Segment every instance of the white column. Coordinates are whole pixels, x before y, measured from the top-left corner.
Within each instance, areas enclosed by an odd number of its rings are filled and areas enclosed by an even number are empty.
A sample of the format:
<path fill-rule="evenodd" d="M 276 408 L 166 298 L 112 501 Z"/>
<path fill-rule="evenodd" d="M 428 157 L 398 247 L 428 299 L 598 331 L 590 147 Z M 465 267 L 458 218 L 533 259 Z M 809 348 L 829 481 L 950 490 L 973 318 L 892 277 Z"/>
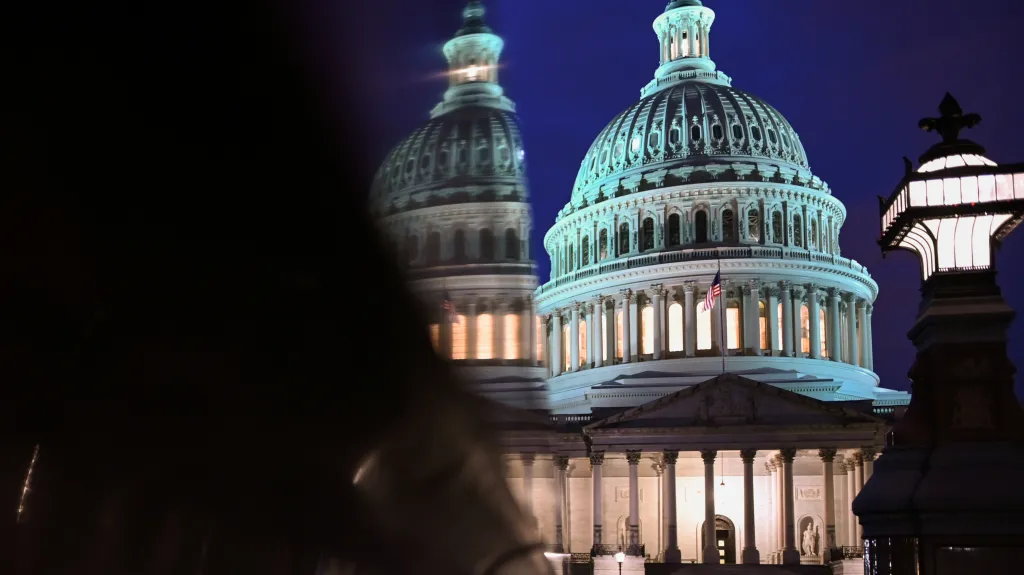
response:
<path fill-rule="evenodd" d="M 638 477 L 638 465 L 641 458 L 641 450 L 627 450 L 626 455 L 628 465 L 629 505 L 629 516 L 628 521 L 629 539 L 628 541 L 629 549 L 625 552 L 630 555 L 639 555 L 639 500 Z"/>
<path fill-rule="evenodd" d="M 744 293 L 746 297 L 743 312 L 746 320 L 744 326 L 744 348 L 755 355 L 761 355 L 759 322 L 760 282 L 757 280 L 749 280 L 748 284 Z"/>
<path fill-rule="evenodd" d="M 846 310 L 847 328 L 848 332 L 847 337 L 849 349 L 849 359 L 848 363 L 852 365 L 861 365 L 858 342 L 857 315 L 857 307 L 863 308 L 857 301 L 855 294 L 847 293 L 844 298 L 847 306 Z M 863 312 L 861 318 L 863 321 Z"/>
<path fill-rule="evenodd" d="M 653 337 L 654 344 L 653 359 L 657 360 L 662 358 L 664 344 L 662 337 L 662 319 L 665 313 L 664 304 L 665 290 L 661 284 L 652 285 L 653 313 L 653 328 L 654 332 Z"/>
<path fill-rule="evenodd" d="M 551 372 L 553 377 L 561 374 L 564 360 L 562 349 L 562 322 L 560 310 L 555 310 L 552 315 L 553 326 L 552 331 L 552 345 L 550 357 L 551 359 Z"/>
<path fill-rule="evenodd" d="M 820 305 L 817 285 L 811 284 L 808 287 L 807 296 L 809 316 L 810 352 L 811 357 L 817 359 L 821 358 L 820 310 Z"/>
<path fill-rule="evenodd" d="M 831 561 L 833 550 L 836 546 L 835 503 L 834 486 L 833 463 L 837 450 L 833 448 L 819 450 L 819 456 L 822 460 L 824 489 L 825 525 L 826 538 L 821 544 L 821 555 L 823 564 L 828 565 Z"/>
<path fill-rule="evenodd" d="M 574 302 L 571 308 L 570 331 L 568 344 L 570 352 L 570 366 L 569 371 L 574 372 L 579 370 L 579 329 L 580 317 L 579 304 Z"/>
<path fill-rule="evenodd" d="M 875 452 L 873 448 L 863 448 L 861 451 L 861 457 L 863 461 L 863 481 L 861 487 L 869 481 L 873 473 L 873 464 L 875 457 Z"/>
<path fill-rule="evenodd" d="M 834 465 L 835 487 L 835 491 L 836 537 L 836 546 L 837 548 L 847 545 L 848 537 L 848 509 L 846 481 L 846 467 L 844 461 L 839 461 Z"/>
<path fill-rule="evenodd" d="M 742 450 L 740 453 L 743 465 L 744 511 L 744 546 L 742 550 L 742 564 L 760 564 L 760 553 L 756 547 L 755 526 L 754 486 L 753 471 L 753 462 L 756 455 L 756 450 Z"/>
<path fill-rule="evenodd" d="M 697 327 L 695 321 L 695 310 L 694 293 L 696 289 L 696 283 L 692 281 L 687 281 L 684 285 L 684 322 L 685 327 L 684 336 L 684 340 L 685 356 L 690 357 L 695 356 L 696 349 Z"/>
<path fill-rule="evenodd" d="M 862 457 L 860 453 L 853 454 L 854 472 L 854 497 L 858 496 L 863 484 L 863 473 L 864 469 Z M 855 517 L 855 527 L 856 541 L 855 546 L 862 547 L 864 538 L 863 537 L 862 527 L 858 519 Z M 851 510 L 852 508 L 852 500 L 851 502 Z"/>
<path fill-rule="evenodd" d="M 533 492 L 534 464 L 535 455 L 532 453 L 522 453 L 520 456 L 523 467 L 523 483 L 524 503 L 530 517 L 534 517 Z"/>
<path fill-rule="evenodd" d="M 873 334 L 872 321 L 873 305 L 868 303 L 865 307 L 864 338 L 863 347 L 866 359 L 866 368 L 872 370 L 873 370 Z"/>
<path fill-rule="evenodd" d="M 476 302 L 468 302 L 466 306 L 465 322 L 467 323 L 465 332 L 466 334 L 466 352 L 465 357 L 468 359 L 476 359 L 477 337 L 477 329 Z"/>
<path fill-rule="evenodd" d="M 616 326 L 615 319 L 616 303 L 614 298 L 610 298 L 612 305 L 604 311 L 606 320 L 605 321 L 606 338 L 607 344 L 606 354 L 609 365 L 614 364 L 616 349 Z"/>
<path fill-rule="evenodd" d="M 781 449 L 780 453 L 783 467 L 783 486 L 785 498 L 785 547 L 783 551 L 783 564 L 800 564 L 800 555 L 795 543 L 794 489 L 793 476 L 793 463 L 796 453 L 796 449 Z"/>
<path fill-rule="evenodd" d="M 593 511 L 593 551 L 596 553 L 603 540 L 603 508 L 602 491 L 603 487 L 602 483 L 604 452 L 593 452 L 590 456 L 590 460 L 592 469 Z"/>
<path fill-rule="evenodd" d="M 639 355 L 641 351 L 639 335 L 641 320 L 638 294 L 632 291 L 629 299 L 630 319 L 630 329 L 627 333 L 630 341 L 630 348 L 633 355 Z"/>
<path fill-rule="evenodd" d="M 779 505 L 777 499 L 778 492 L 777 481 L 777 472 L 774 463 L 770 457 L 765 465 L 768 482 L 769 513 L 768 524 L 769 528 L 768 535 L 768 544 L 767 548 L 768 556 L 768 561 L 772 563 L 772 557 L 778 548 L 778 519 Z"/>
<path fill-rule="evenodd" d="M 793 297 L 790 281 L 782 282 L 781 293 L 783 308 L 782 313 L 783 337 L 782 348 L 784 357 L 793 357 L 794 351 Z"/>
<path fill-rule="evenodd" d="M 555 480 L 554 493 L 555 517 L 554 521 L 555 529 L 555 552 L 560 553 L 564 552 L 563 532 L 564 519 L 565 477 L 565 472 L 568 466 L 568 456 L 557 455 L 553 457 L 554 467 L 554 476 Z"/>
<path fill-rule="evenodd" d="M 681 552 L 678 546 L 678 540 L 676 486 L 676 466 L 678 455 L 678 451 L 665 450 L 664 455 L 666 488 L 665 493 L 665 510 L 667 521 L 667 540 L 664 559 L 665 563 L 681 563 Z"/>
<path fill-rule="evenodd" d="M 594 305 L 594 311 L 592 315 L 593 321 L 593 326 L 589 327 L 593 334 L 594 362 L 594 367 L 601 367 L 603 364 L 603 333 L 600 326 L 605 318 L 604 303 L 604 298 L 599 296 Z"/>
<path fill-rule="evenodd" d="M 775 454 L 774 460 L 776 480 L 777 498 L 778 503 L 776 520 L 777 528 L 777 539 L 776 562 L 781 564 L 782 560 L 782 553 L 786 544 L 786 538 L 785 534 L 786 530 L 785 519 L 786 502 L 784 484 L 782 458 L 780 454 Z"/>
<path fill-rule="evenodd" d="M 828 348 L 828 357 L 834 361 L 842 361 L 842 356 L 840 316 L 840 291 L 836 288 L 828 288 L 828 301 L 827 324 L 829 331 L 827 344 Z"/>
<path fill-rule="evenodd" d="M 855 461 L 849 457 L 844 458 L 847 474 L 846 478 L 847 498 L 845 509 L 847 524 L 847 537 L 846 541 L 848 546 L 857 547 L 861 545 L 857 538 L 857 519 L 852 510 L 852 504 L 857 494 L 856 483 L 856 470 Z"/>
<path fill-rule="evenodd" d="M 630 312 L 631 304 L 636 300 L 631 290 L 624 290 L 621 297 L 623 332 L 623 363 L 630 363 L 632 354 L 631 343 L 631 332 L 632 334 Z"/>
<path fill-rule="evenodd" d="M 704 464 L 704 470 L 705 486 L 704 490 L 705 498 L 705 509 L 704 530 L 703 563 L 708 564 L 720 564 L 721 560 L 717 546 L 716 527 L 714 463 L 717 454 L 716 450 L 702 450 L 701 454 Z"/>
<path fill-rule="evenodd" d="M 859 330 L 856 332 L 850 332 L 859 335 L 860 353 L 859 357 L 855 357 L 851 363 L 868 369 L 868 360 L 870 353 L 867 339 L 868 339 L 867 302 L 862 300 L 858 304 L 857 311 Z"/>
<path fill-rule="evenodd" d="M 771 355 L 775 355 L 782 350 L 782 342 L 780 341 L 778 325 L 780 320 L 778 310 L 779 287 L 772 286 L 768 288 L 768 307 L 767 311 L 768 325 L 768 337 L 770 344 Z"/>

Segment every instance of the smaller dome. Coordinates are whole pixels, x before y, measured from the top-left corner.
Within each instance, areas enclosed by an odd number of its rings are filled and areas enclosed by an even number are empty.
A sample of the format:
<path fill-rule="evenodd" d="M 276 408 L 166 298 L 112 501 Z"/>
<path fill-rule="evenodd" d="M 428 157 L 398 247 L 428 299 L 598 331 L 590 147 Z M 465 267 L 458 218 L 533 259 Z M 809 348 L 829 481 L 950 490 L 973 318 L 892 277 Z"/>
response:
<path fill-rule="evenodd" d="M 464 106 L 429 120 L 392 149 L 377 172 L 371 191 L 371 206 L 378 212 L 411 209 L 434 202 L 457 203 L 468 201 L 486 201 L 485 197 L 461 199 L 448 196 L 444 190 L 475 186 L 496 195 L 495 199 L 526 201 L 525 156 L 518 118 L 511 111 L 485 106 Z"/>

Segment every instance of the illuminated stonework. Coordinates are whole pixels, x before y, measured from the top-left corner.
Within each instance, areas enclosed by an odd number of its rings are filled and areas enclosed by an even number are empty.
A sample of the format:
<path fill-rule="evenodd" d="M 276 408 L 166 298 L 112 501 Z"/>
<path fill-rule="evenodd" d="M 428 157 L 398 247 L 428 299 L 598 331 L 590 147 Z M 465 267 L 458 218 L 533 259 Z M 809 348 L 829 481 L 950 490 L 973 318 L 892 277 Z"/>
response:
<path fill-rule="evenodd" d="M 710 30 L 716 14 L 697 0 L 675 1 L 653 23 L 660 45 L 660 66 L 638 101 L 607 124 L 584 157 L 571 197 L 545 236 L 543 244 L 552 262 L 550 280 L 536 291 L 537 306 L 547 323 L 551 407 L 559 413 L 588 413 L 594 410 L 634 406 L 703 380 L 725 370 L 825 400 L 872 400 L 879 406 L 907 404 L 908 394 L 881 389 L 873 368 L 871 314 L 878 287 L 864 266 L 840 255 L 839 234 L 846 217 L 845 207 L 811 170 L 798 134 L 779 112 L 755 96 L 735 88 L 710 58 Z M 700 306 L 717 270 L 722 269 L 723 309 L 704 314 Z"/>

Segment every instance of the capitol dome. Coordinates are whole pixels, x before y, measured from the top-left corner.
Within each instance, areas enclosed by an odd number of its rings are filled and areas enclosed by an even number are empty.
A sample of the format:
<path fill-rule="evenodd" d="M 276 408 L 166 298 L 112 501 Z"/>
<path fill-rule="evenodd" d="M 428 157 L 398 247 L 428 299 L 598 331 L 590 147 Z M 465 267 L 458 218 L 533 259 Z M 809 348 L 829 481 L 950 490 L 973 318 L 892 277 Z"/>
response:
<path fill-rule="evenodd" d="M 659 172 L 668 171 L 676 180 L 688 177 L 699 167 L 716 176 L 738 178 L 738 173 L 730 168 L 735 164 L 755 166 L 773 176 L 783 171 L 811 179 L 807 158 L 797 134 L 781 114 L 758 97 L 730 86 L 727 80 L 709 81 L 700 75 L 694 75 L 647 95 L 613 119 L 594 141 L 584 158 L 574 186 L 571 201 L 573 207 L 583 207 L 615 193 L 625 180 L 641 180 L 649 186 L 662 186 L 667 178 Z"/>
<path fill-rule="evenodd" d="M 826 401 L 871 400 L 876 406 L 905 405 L 909 395 L 881 388 L 873 371 L 872 310 L 879 288 L 864 266 L 841 255 L 838 236 L 847 216 L 845 207 L 812 171 L 798 134 L 777 110 L 749 92 L 737 89 L 710 57 L 710 30 L 716 14 L 699 0 L 674 0 L 654 21 L 661 63 L 635 103 L 606 125 L 585 155 L 568 203 L 559 212 L 543 243 L 551 261 L 551 279 L 537 289 L 535 299 L 546 324 L 545 337 L 552 410 L 560 414 L 590 414 L 637 406 L 727 371 Z"/>
<path fill-rule="evenodd" d="M 393 148 L 379 168 L 370 193 L 370 203 L 380 229 L 384 232 L 405 270 L 412 292 L 420 299 L 428 317 L 430 338 L 439 355 L 452 361 L 461 375 L 485 396 L 508 405 L 531 409 L 547 408 L 547 392 L 538 344 L 540 334 L 532 295 L 538 284 L 535 264 L 530 258 L 529 240 L 532 224 L 521 132 L 514 105 L 498 82 L 499 62 L 504 43 L 484 22 L 485 10 L 478 0 L 470 0 L 463 12 L 463 25 L 442 48 L 449 65 L 448 88 L 427 121 Z"/>

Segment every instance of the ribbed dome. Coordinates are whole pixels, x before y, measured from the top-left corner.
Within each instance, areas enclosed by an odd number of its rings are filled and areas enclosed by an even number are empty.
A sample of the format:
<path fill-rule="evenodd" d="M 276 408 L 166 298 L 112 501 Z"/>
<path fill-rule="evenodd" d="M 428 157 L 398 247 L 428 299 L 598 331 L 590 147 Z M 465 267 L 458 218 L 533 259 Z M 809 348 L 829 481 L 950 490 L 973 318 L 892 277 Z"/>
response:
<path fill-rule="evenodd" d="M 525 159 L 518 117 L 512 112 L 498 108 L 481 106 L 465 106 L 431 119 L 393 148 L 378 171 L 371 191 L 371 202 L 374 209 L 382 212 L 407 210 L 423 206 L 476 201 L 526 201 Z M 478 191 L 466 192 L 461 188 L 473 187 Z"/>
<path fill-rule="evenodd" d="M 716 164 L 730 165 L 743 161 L 784 165 L 797 170 L 808 170 L 808 161 L 798 136 L 782 115 L 761 99 L 725 84 L 695 80 L 678 83 L 648 95 L 619 115 L 601 132 L 584 158 L 572 194 L 572 206 L 593 203 L 603 186 L 606 196 L 615 193 L 620 178 L 688 166 Z"/>

